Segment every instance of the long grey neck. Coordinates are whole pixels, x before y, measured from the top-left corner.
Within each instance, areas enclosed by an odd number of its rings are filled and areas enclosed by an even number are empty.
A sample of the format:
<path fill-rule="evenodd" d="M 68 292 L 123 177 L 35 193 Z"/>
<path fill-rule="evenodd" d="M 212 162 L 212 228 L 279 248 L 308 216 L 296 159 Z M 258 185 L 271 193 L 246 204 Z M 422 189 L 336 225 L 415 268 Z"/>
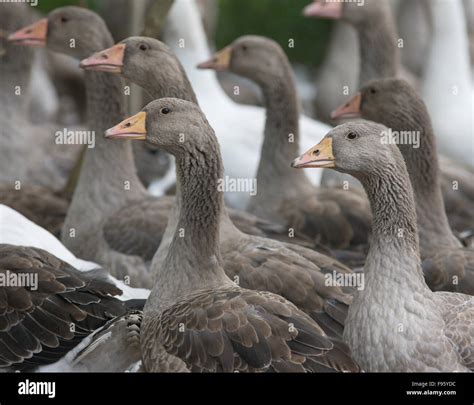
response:
<path fill-rule="evenodd" d="M 153 98 L 157 99 L 165 97 L 173 97 L 178 98 L 198 104 L 197 98 L 182 65 L 176 59 L 175 63 L 179 66 L 179 70 L 174 72 L 173 80 L 167 79 L 157 79 L 158 75 L 154 75 L 154 79 L 148 81 L 148 86 L 147 90 Z M 175 196 L 176 200 L 168 220 L 167 226 L 160 245 L 153 261 L 154 265 L 152 266 L 153 276 L 155 280 L 157 276 L 156 271 L 164 261 L 170 245 L 176 231 L 178 227 L 179 217 L 183 199 L 181 187 L 178 181 Z M 229 231 L 238 232 L 229 217 L 226 209 L 221 209 L 221 221 Z M 176 165 L 177 179 L 179 175 L 178 170 L 178 165 Z M 224 237 L 227 233 L 223 233 Z"/>
<path fill-rule="evenodd" d="M 300 196 L 304 194 L 313 193 L 313 187 L 303 170 L 288 170 L 288 164 L 299 152 L 299 107 L 297 93 L 291 67 L 286 56 L 282 56 L 279 66 L 279 72 L 251 77 L 261 87 L 266 107 L 266 118 L 264 136 L 257 173 L 258 193 L 250 199 L 247 210 L 256 215 L 274 221 L 279 221 L 281 206 L 291 193 Z M 286 190 L 283 194 L 282 189 Z"/>
<path fill-rule="evenodd" d="M 86 150 L 80 175 L 66 219 L 63 229 L 62 238 L 63 242 L 72 248 L 76 245 L 80 245 L 84 238 L 91 238 L 90 227 L 97 226 L 114 211 L 124 206 L 127 201 L 141 198 L 146 192 L 137 175 L 130 141 L 105 140 L 104 135 L 105 130 L 116 125 L 126 117 L 125 110 L 122 81 L 119 77 L 107 73 L 87 71 L 85 75 L 87 102 L 88 129 L 95 132 L 95 147 Z M 71 240 L 68 235 L 71 228 L 78 229 L 77 235 Z M 106 41 L 102 46 L 111 46 L 110 41 Z"/>
<path fill-rule="evenodd" d="M 223 208 L 223 193 L 218 191 L 219 180 L 223 178 L 223 167 L 218 142 L 210 128 L 209 137 L 206 141 L 204 146 L 188 145 L 188 150 L 184 152 L 178 152 L 176 156 L 176 165 L 177 179 L 182 198 L 177 226 L 168 252 L 163 264 L 158 269 L 154 269 L 156 285 L 152 292 L 152 302 L 157 302 L 159 306 L 167 306 L 180 297 L 200 289 L 216 288 L 232 284 L 225 274 L 221 264 L 219 245 L 220 219 Z"/>
<path fill-rule="evenodd" d="M 401 156 L 397 151 L 394 161 L 386 163 L 383 168 L 373 171 L 370 176 L 360 175 L 356 176 L 363 185 L 370 201 L 373 217 L 372 234 L 369 253 L 366 263 L 366 278 L 368 283 L 372 279 L 378 279 L 390 276 L 396 279 L 400 277 L 407 277 L 424 288 L 424 279 L 419 264 L 419 250 L 415 206 L 413 194 L 408 174 Z M 406 261 L 407 265 L 400 266 L 400 258 Z M 383 268 L 378 268 L 380 263 L 384 263 Z"/>
<path fill-rule="evenodd" d="M 374 79 L 390 77 L 395 77 L 399 69 L 400 59 L 399 50 L 397 44 L 397 36 L 395 24 L 389 10 L 388 5 L 381 4 L 374 15 L 375 17 L 370 19 L 370 24 L 365 21 L 355 26 L 359 37 L 361 66 L 359 77 L 359 86 L 363 85 L 367 82 Z"/>
<path fill-rule="evenodd" d="M 429 115 L 422 101 L 417 99 L 416 105 L 397 109 L 397 113 L 392 122 L 386 123 L 395 131 L 408 131 L 419 136 L 419 148 L 409 144 L 399 144 L 399 148 L 405 160 L 415 196 L 422 258 L 429 253 L 433 246 L 461 247 L 460 243 L 453 234 L 450 228 L 445 209 L 440 183 L 440 173 L 435 138 Z"/>
<path fill-rule="evenodd" d="M 289 62 L 283 58 L 280 65 L 281 73 L 276 75 L 271 75 L 257 82 L 262 88 L 266 109 L 266 118 L 263 142 L 261 152 L 261 157 L 257 173 L 257 182 L 262 185 L 274 178 L 282 180 L 288 179 L 294 184 L 299 183 L 310 184 L 304 172 L 297 170 L 288 170 L 288 164 L 299 152 L 299 106 L 295 82 Z"/>
<path fill-rule="evenodd" d="M 30 95 L 31 66 L 33 62 L 33 51 L 26 47 L 19 47 L 8 44 L 4 38 L 0 38 L 0 53 L 4 52 L 0 57 L 0 149 L 1 153 L 0 164 L 0 182 L 9 184 L 13 181 L 19 180 L 28 182 L 32 180 L 28 174 L 28 170 L 37 165 L 38 154 L 31 152 L 30 148 L 35 148 L 35 144 L 41 149 L 44 145 L 44 137 L 38 136 L 33 127 L 29 128 L 28 110 Z M 27 161 L 22 164 L 18 164 L 20 160 L 28 156 Z"/>

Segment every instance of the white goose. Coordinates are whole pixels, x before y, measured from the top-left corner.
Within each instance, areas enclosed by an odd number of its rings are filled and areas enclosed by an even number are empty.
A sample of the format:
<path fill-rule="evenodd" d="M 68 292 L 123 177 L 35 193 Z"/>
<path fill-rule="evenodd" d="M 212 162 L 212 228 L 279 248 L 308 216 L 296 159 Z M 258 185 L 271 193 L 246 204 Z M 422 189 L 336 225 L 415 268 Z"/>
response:
<path fill-rule="evenodd" d="M 442 0 L 433 0 L 431 4 L 433 12 L 434 35 L 429 56 L 426 62 L 426 67 L 422 90 L 422 96 L 426 103 L 432 119 L 440 150 L 447 156 L 474 168 L 474 149 L 473 94 L 473 87 L 468 50 L 467 32 L 463 8 L 461 2 Z M 449 61 L 449 63 L 440 63 L 440 61 Z"/>
<path fill-rule="evenodd" d="M 199 11 L 195 0 L 176 0 L 170 11 L 164 31 L 164 39 L 182 63 L 191 82 L 201 106 L 218 137 L 226 170 L 226 176 L 232 179 L 251 179 L 255 178 L 260 156 L 260 151 L 263 137 L 265 118 L 265 109 L 260 107 L 240 105 L 228 98 L 213 72 L 196 70 L 196 65 L 211 56 L 200 18 Z M 331 127 L 302 115 L 300 122 L 301 133 L 300 148 L 304 150 L 320 140 Z M 230 205 L 242 209 L 246 207 L 249 194 L 240 192 L 226 194 L 226 198 Z M 310 178 L 313 184 L 319 185 L 321 174 L 317 173 L 311 173 Z"/>

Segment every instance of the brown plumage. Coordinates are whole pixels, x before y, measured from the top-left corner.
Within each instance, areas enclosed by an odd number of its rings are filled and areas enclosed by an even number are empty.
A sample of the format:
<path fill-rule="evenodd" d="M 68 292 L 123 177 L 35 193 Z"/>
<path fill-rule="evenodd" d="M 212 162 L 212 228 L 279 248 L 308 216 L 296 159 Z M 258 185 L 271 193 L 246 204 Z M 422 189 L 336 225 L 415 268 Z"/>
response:
<path fill-rule="evenodd" d="M 6 281 L 21 277 L 30 276 L 30 286 L 0 286 L 0 367 L 26 370 L 41 365 L 55 362 L 84 338 L 111 318 L 123 314 L 125 310 L 124 303 L 112 297 L 121 294 L 121 290 L 106 280 L 102 271 L 81 272 L 43 250 L 2 244 L 0 248 L 0 272 Z M 34 281 L 37 276 L 37 287 Z"/>
<path fill-rule="evenodd" d="M 183 360 L 192 372 L 260 372 L 264 371 L 285 372 L 326 371 L 358 371 L 348 355 L 334 344 L 314 322 L 289 302 L 274 294 L 237 288 L 227 288 L 220 290 L 203 290 L 179 300 L 170 308 L 153 318 L 154 334 L 144 334 L 142 341 L 142 349 L 145 366 L 148 371 L 159 371 L 158 364 L 148 360 L 157 357 L 154 352 L 156 347 L 155 340 L 162 342 L 165 349 L 168 353 Z"/>

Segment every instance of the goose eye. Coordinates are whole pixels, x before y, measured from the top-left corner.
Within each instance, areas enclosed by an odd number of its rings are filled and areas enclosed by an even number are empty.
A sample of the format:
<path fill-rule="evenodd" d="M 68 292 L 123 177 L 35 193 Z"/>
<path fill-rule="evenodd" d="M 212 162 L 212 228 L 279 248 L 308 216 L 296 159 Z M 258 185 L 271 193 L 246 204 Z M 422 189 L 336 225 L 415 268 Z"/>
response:
<path fill-rule="evenodd" d="M 171 112 L 171 111 L 170 109 L 165 107 L 166 108 L 162 108 L 161 111 L 162 114 L 167 114 Z"/>
<path fill-rule="evenodd" d="M 245 45 L 242 45 L 242 49 L 243 51 L 247 51 L 248 49 L 249 48 Z"/>
<path fill-rule="evenodd" d="M 348 133 L 350 134 L 347 134 L 346 138 L 350 140 L 353 140 L 359 137 L 358 136 L 356 133 L 352 132 Z"/>
<path fill-rule="evenodd" d="M 376 92 L 377 91 L 373 88 L 371 88 L 370 91 L 371 94 L 375 94 Z"/>
<path fill-rule="evenodd" d="M 139 49 L 143 51 L 145 51 L 149 49 L 148 45 L 143 43 L 139 45 Z"/>
<path fill-rule="evenodd" d="M 70 20 L 66 17 L 64 16 L 62 16 L 60 20 L 62 23 L 65 23 L 69 21 Z"/>

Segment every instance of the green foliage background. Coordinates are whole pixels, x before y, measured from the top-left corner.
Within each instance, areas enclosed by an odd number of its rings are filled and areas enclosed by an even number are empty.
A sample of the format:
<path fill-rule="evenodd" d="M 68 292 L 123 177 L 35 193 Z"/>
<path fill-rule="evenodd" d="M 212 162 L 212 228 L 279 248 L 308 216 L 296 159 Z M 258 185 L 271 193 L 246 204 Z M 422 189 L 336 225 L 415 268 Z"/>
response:
<path fill-rule="evenodd" d="M 79 6 L 79 5 L 88 7 L 95 10 L 100 0 L 38 0 L 38 7 L 42 12 L 46 13 L 56 8 L 64 6 L 74 5 Z"/>
<path fill-rule="evenodd" d="M 326 20 L 306 18 L 302 16 L 302 10 L 312 0 L 219 0 L 220 13 L 216 36 L 216 45 L 219 49 L 228 44 L 241 35 L 253 34 L 267 36 L 277 41 L 285 50 L 290 60 L 314 66 L 319 64 L 323 58 L 329 38 L 331 22 Z M 288 38 L 293 38 L 295 42 L 295 48 L 288 48 Z"/>

